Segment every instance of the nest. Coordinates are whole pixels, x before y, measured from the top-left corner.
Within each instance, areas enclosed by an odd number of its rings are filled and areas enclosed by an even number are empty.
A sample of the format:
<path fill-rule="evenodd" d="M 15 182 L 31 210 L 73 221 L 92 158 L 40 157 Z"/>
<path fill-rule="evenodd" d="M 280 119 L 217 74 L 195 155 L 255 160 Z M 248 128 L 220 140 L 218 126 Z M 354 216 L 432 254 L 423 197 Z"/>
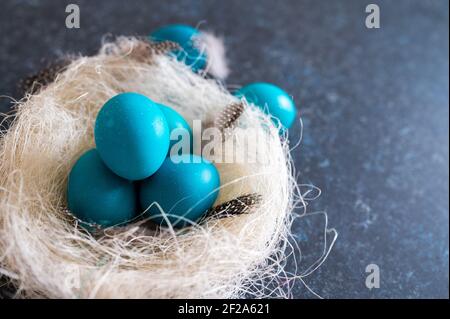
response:
<path fill-rule="evenodd" d="M 164 53 L 169 46 L 150 44 L 139 39 L 123 37 L 104 45 L 96 56 L 72 58 L 45 87 L 36 87 L 17 105 L 12 123 L 0 140 L 0 272 L 16 289 L 16 297 L 33 298 L 219 298 L 287 296 L 282 288 L 268 289 L 270 284 L 278 280 L 285 255 L 296 186 L 287 142 L 271 119 L 257 108 L 237 99 L 215 80 L 194 73 L 182 63 Z M 70 169 L 81 154 L 94 146 L 93 127 L 97 113 L 105 101 L 119 93 L 129 91 L 141 93 L 160 103 L 171 106 L 190 123 L 195 119 L 201 119 L 205 127 L 214 125 L 227 131 L 226 138 L 216 142 L 222 144 L 222 150 L 245 147 L 248 142 L 257 144 L 257 157 L 264 160 L 235 163 L 216 163 L 221 181 L 219 197 L 203 222 L 179 230 L 170 228 L 152 229 L 141 220 L 124 227 L 115 227 L 92 234 L 84 230 L 66 210 L 66 184 Z M 260 132 L 263 140 L 249 141 L 248 134 L 249 129 Z"/>

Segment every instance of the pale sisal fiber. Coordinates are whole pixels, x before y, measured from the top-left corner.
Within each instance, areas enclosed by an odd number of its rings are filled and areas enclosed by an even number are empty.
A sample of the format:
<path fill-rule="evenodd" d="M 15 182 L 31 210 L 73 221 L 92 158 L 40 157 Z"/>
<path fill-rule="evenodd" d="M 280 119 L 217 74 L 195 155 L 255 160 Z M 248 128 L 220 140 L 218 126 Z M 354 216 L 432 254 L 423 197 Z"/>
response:
<path fill-rule="evenodd" d="M 18 103 L 13 122 L 0 140 L 0 273 L 8 277 L 18 289 L 16 298 L 175 298 L 288 297 L 290 286 L 273 289 L 266 288 L 285 274 L 282 268 L 288 247 L 289 226 L 292 221 L 291 212 L 295 205 L 304 202 L 296 184 L 287 142 L 279 137 L 278 130 L 269 118 L 256 108 L 247 106 L 233 133 L 237 147 L 245 147 L 241 142 L 250 127 L 263 133 L 264 141 L 258 141 L 258 156 L 263 156 L 269 164 L 217 164 L 221 179 L 220 193 L 216 205 L 244 194 L 255 193 L 262 195 L 262 203 L 257 209 L 248 214 L 220 219 L 211 218 L 200 225 L 179 231 L 168 229 L 153 233 L 145 231 L 139 222 L 118 230 L 108 230 L 101 236 L 93 236 L 77 227 L 77 222 L 64 211 L 66 183 L 70 169 L 81 154 L 94 146 L 93 125 L 99 108 L 110 98 L 118 93 L 130 91 L 141 93 L 156 101 L 170 106 L 183 115 L 190 124 L 193 119 L 202 119 L 204 123 L 212 123 L 219 112 L 228 105 L 239 101 L 213 80 L 209 80 L 193 73 L 184 65 L 165 55 L 146 55 L 141 52 L 143 43 L 133 38 L 119 38 L 116 42 L 106 43 L 97 55 L 90 57 L 78 57 L 48 86 Z M 229 148 L 230 138 L 225 143 Z"/>

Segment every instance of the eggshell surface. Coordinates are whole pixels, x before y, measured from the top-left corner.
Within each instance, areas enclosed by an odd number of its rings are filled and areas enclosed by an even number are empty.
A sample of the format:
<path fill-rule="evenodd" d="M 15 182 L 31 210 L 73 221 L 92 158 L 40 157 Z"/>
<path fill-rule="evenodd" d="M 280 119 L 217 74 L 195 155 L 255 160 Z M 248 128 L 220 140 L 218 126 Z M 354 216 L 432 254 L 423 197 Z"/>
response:
<path fill-rule="evenodd" d="M 98 114 L 95 125 L 94 135 L 97 149 L 106 166 L 119 176 L 131 180 L 139 180 L 144 179 L 156 172 L 165 159 L 169 146 L 169 128 L 164 115 L 156 103 L 143 95 L 129 92 L 116 95 L 106 102 Z"/>
<path fill-rule="evenodd" d="M 140 183 L 139 196 L 142 211 L 147 209 L 146 214 L 156 223 L 164 226 L 168 225 L 167 221 L 175 227 L 182 227 L 190 225 L 194 222 L 198 221 L 203 215 L 213 204 L 219 194 L 220 179 L 218 171 L 212 163 L 196 155 L 190 155 L 186 154 L 178 156 L 168 157 L 157 173 Z"/>
<path fill-rule="evenodd" d="M 135 190 L 133 183 L 116 175 L 105 166 L 96 149 L 91 149 L 82 155 L 74 165 L 69 175 L 67 189 L 67 201 L 69 210 L 82 221 L 107 227 L 127 222 L 135 216 L 137 205 Z"/>

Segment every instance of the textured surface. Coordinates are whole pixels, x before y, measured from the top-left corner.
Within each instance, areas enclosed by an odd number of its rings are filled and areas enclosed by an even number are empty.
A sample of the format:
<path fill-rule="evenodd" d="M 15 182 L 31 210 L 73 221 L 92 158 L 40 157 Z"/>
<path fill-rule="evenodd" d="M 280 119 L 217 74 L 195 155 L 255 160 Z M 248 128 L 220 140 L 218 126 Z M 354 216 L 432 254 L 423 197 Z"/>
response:
<path fill-rule="evenodd" d="M 71 1 L 79 4 L 81 11 L 81 29 L 65 29 L 65 1 L 5 0 L 0 11 L 0 35 L 3 43 L 0 49 L 0 111 L 5 112 L 10 106 L 8 96 L 18 97 L 15 87 L 19 80 L 64 53 L 92 54 L 98 49 L 101 37 L 106 34 L 142 35 L 163 24 L 181 22 L 210 28 L 225 36 L 232 72 L 227 82 L 230 88 L 255 81 L 274 82 L 294 96 L 304 123 L 304 138 L 302 146 L 293 152 L 302 183 L 313 183 L 322 189 L 323 195 L 311 205 L 310 211 L 325 210 L 329 217 L 329 224 L 339 231 L 338 242 L 323 267 L 304 280 L 315 291 L 325 298 L 385 298 L 448 297 L 449 138 L 448 43 L 448 1 L 366 1 L 379 3 L 381 11 L 381 30 L 367 30 L 364 25 L 366 3 L 362 1 L 319 2 L 315 1 L 283 1 L 276 5 L 271 1 L 166 1 L 131 1 L 125 5 L 120 1 Z M 298 220 L 294 225 L 296 237 L 302 247 L 305 265 L 320 254 L 322 214 Z M 365 287 L 365 266 L 374 262 L 380 267 L 381 279 L 380 288 L 370 290 Z M 294 289 L 294 297 L 303 298 L 312 296 L 299 282 Z M 291 129 L 293 142 L 299 137 L 299 125 Z"/>

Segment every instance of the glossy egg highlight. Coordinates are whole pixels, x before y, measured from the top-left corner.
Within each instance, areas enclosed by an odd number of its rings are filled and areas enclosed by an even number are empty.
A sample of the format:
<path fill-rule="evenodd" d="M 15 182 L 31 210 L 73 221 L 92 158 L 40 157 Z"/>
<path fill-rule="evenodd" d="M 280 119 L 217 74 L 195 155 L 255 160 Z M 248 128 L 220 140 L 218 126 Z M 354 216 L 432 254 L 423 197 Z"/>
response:
<path fill-rule="evenodd" d="M 157 173 L 140 183 L 139 188 L 139 196 L 141 209 L 156 223 L 167 227 L 167 223 L 161 211 L 155 203 L 160 206 L 172 226 L 179 228 L 187 226 L 198 221 L 209 208 L 213 205 L 218 195 L 220 183 L 220 177 L 218 171 L 212 163 L 196 155 L 190 155 L 187 154 L 178 156 L 168 157 Z"/>
<path fill-rule="evenodd" d="M 155 173 L 162 164 L 167 154 L 169 146 L 169 129 L 164 115 L 156 103 L 145 96 L 140 94 L 130 92 L 116 95 L 106 102 L 98 114 L 95 124 L 95 140 L 97 149 L 103 161 L 113 172 L 121 177 L 131 180 L 139 180 L 144 179 Z"/>
<path fill-rule="evenodd" d="M 125 223 L 130 220 L 135 216 L 137 205 L 135 187 L 131 181 L 122 178 L 116 175 L 104 165 L 96 149 L 91 149 L 82 155 L 77 161 L 69 174 L 67 188 L 67 200 L 69 211 L 84 222 L 91 223 L 106 227 Z"/>
<path fill-rule="evenodd" d="M 244 97 L 248 102 L 258 106 L 275 118 L 278 119 L 284 128 L 290 128 L 294 122 L 297 112 L 294 102 L 289 94 L 277 86 L 270 83 L 256 82 L 245 86 L 238 90 L 234 95 L 240 98 Z"/>

